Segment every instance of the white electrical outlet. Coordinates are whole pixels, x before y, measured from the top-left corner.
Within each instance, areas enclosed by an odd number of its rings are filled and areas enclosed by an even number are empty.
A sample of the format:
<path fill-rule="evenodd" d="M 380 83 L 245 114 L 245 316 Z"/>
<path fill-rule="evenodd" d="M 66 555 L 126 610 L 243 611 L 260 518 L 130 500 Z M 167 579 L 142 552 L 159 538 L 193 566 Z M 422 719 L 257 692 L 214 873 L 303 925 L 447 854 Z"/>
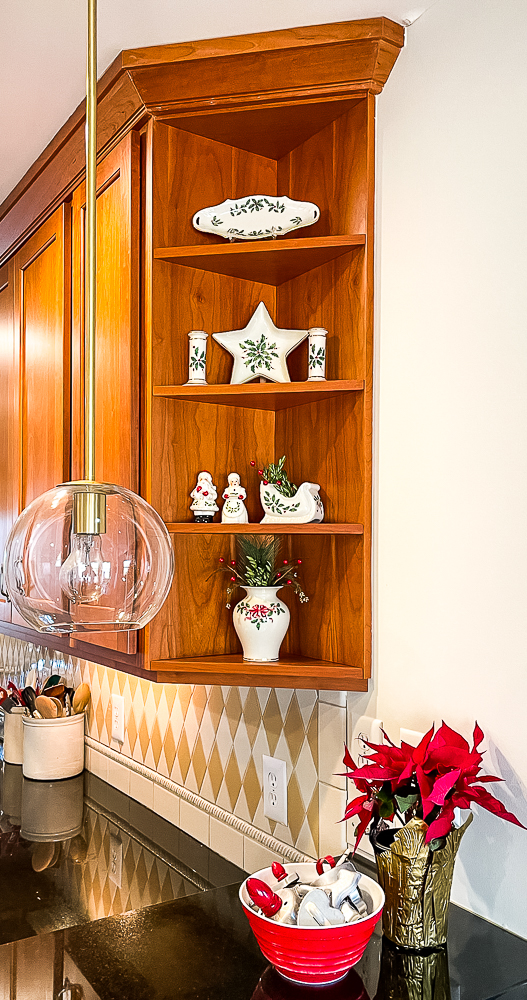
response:
<path fill-rule="evenodd" d="M 124 744 L 124 697 L 122 696 L 112 694 L 112 716 L 111 739 Z"/>
<path fill-rule="evenodd" d="M 369 716 L 360 716 L 353 728 L 351 746 L 349 747 L 351 755 L 358 767 L 365 766 L 368 761 L 360 755 L 372 753 L 363 740 L 383 745 L 382 721 Z M 356 852 L 370 860 L 374 860 L 374 853 L 366 832 Z M 348 800 L 356 797 L 353 793 L 355 786 L 350 781 L 348 792 Z M 356 829 L 359 821 L 356 817 L 351 823 L 352 828 Z"/>
<path fill-rule="evenodd" d="M 110 833 L 109 858 L 109 878 L 119 889 L 122 885 L 122 873 L 123 851 L 122 841 L 117 837 Z"/>
<path fill-rule="evenodd" d="M 416 731 L 404 728 L 400 728 L 400 739 L 401 743 L 404 742 L 414 747 L 417 747 L 424 735 L 422 732 Z"/>
<path fill-rule="evenodd" d="M 383 744 L 383 736 L 382 732 L 383 724 L 381 720 L 366 716 L 361 716 L 357 721 L 353 728 L 351 745 L 349 749 L 352 757 L 359 767 L 367 763 L 367 761 L 358 759 L 361 755 L 370 753 L 371 752 L 364 742 L 366 740 L 371 743 Z"/>
<path fill-rule="evenodd" d="M 287 783 L 286 762 L 280 759 L 263 755 L 263 783 L 264 815 L 269 818 L 287 826 Z"/>

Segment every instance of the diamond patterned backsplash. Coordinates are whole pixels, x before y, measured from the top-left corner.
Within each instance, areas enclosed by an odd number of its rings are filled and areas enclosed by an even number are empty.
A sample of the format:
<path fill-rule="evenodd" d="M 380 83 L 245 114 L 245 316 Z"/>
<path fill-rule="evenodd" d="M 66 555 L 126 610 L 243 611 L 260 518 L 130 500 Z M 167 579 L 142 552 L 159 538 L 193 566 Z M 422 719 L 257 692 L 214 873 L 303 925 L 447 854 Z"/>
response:
<path fill-rule="evenodd" d="M 336 821 L 344 814 L 345 794 L 337 780 L 325 777 L 325 784 L 320 783 L 319 752 L 319 700 L 317 691 L 221 686 L 159 684 L 73 657 L 69 657 L 0 635 L 0 673 L 15 678 L 37 664 L 44 678 L 51 671 L 66 672 L 74 685 L 86 680 L 93 692 L 88 712 L 88 736 L 161 774 L 246 822 L 315 858 L 329 849 L 328 838 L 335 837 Z M 286 761 L 288 781 L 288 827 L 273 822 L 264 817 L 262 791 L 262 754 L 276 756 Z M 125 740 L 122 748 L 111 740 L 111 693 L 123 695 L 125 704 Z M 331 709 L 342 716 L 339 721 L 345 720 L 345 707 Z M 331 822 L 326 838 L 319 827 Z M 336 761 L 330 772 L 341 770 Z M 342 743 L 337 740 L 341 760 Z"/>

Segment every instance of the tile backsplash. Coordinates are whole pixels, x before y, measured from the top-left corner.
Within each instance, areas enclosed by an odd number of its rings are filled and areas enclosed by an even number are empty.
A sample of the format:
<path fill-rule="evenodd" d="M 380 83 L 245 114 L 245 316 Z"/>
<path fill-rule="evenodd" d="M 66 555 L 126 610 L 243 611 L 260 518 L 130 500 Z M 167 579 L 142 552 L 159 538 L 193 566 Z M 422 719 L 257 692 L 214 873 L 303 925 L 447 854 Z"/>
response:
<path fill-rule="evenodd" d="M 346 807 L 344 781 L 335 774 L 342 770 L 343 745 L 346 737 L 346 698 L 341 693 L 227 686 L 159 684 L 73 657 L 67 656 L 0 635 L 0 669 L 14 677 L 38 663 L 44 677 L 49 671 L 68 672 L 73 683 L 88 682 L 92 692 L 87 721 L 87 733 L 91 740 L 86 765 L 112 783 L 112 774 L 135 798 L 162 812 L 171 810 L 171 798 L 156 781 L 156 774 L 180 786 L 231 816 L 313 858 L 345 847 L 345 824 L 339 822 Z M 182 799 L 178 819 L 191 835 L 208 843 L 213 838 L 224 846 L 224 856 L 241 865 L 238 833 L 190 802 Z M 262 754 L 278 757 L 286 761 L 288 784 L 288 826 L 280 825 L 264 817 L 262 790 Z M 125 707 L 125 739 L 123 745 L 111 741 L 111 694 L 123 695 Z M 244 859 L 246 868 L 252 864 L 246 849 Z M 134 772 L 132 761 L 141 766 L 141 773 Z M 104 747 L 110 747 L 115 753 L 104 756 Z M 124 782 L 125 767 L 127 763 L 131 769 Z"/>

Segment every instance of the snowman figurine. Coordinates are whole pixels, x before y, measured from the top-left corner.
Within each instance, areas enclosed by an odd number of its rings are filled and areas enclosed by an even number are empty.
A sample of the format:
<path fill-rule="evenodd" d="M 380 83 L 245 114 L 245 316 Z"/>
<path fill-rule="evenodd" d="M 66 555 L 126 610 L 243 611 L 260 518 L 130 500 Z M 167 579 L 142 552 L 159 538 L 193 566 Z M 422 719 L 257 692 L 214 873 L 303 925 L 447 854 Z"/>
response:
<path fill-rule="evenodd" d="M 222 495 L 225 502 L 222 509 L 221 521 L 224 523 L 248 523 L 248 514 L 244 502 L 246 498 L 246 491 L 240 484 L 240 476 L 236 473 L 232 473 L 228 475 L 228 485 Z"/>
<path fill-rule="evenodd" d="M 198 475 L 196 487 L 192 491 L 190 495 L 193 501 L 189 508 L 193 511 L 195 522 L 202 523 L 212 523 L 215 513 L 220 509 L 216 503 L 217 491 L 212 481 L 212 477 L 210 473 L 206 471 L 202 471 Z"/>

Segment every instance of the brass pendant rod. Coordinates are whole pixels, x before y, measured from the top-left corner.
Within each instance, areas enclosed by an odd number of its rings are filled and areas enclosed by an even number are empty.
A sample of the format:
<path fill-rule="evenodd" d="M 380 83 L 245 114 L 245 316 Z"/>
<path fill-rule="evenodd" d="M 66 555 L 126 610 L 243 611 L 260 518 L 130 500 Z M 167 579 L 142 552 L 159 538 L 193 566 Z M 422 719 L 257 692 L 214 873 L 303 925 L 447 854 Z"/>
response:
<path fill-rule="evenodd" d="M 96 246 L 96 172 L 97 150 L 97 0 L 88 0 L 87 64 L 86 85 L 86 216 L 85 239 L 85 373 L 84 396 L 84 436 L 85 440 L 84 471 L 85 480 L 95 481 L 95 345 L 96 323 L 96 275 L 97 271 Z"/>

